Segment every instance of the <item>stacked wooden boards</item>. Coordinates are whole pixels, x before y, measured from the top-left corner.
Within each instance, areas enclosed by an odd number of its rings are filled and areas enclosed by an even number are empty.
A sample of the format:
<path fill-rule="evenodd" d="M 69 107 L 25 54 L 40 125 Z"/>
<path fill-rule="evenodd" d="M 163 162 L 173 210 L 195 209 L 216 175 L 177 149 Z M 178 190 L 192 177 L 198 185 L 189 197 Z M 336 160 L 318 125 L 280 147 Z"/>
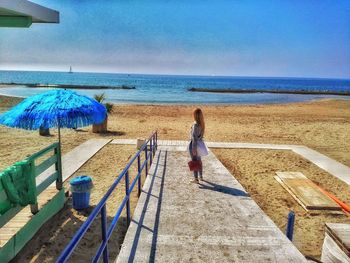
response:
<path fill-rule="evenodd" d="M 324 210 L 341 211 L 341 208 L 331 198 L 326 195 L 310 180 L 300 172 L 276 172 L 277 176 L 275 178 L 296 200 L 304 209 L 309 210 Z"/>
<path fill-rule="evenodd" d="M 350 262 L 350 224 L 326 223 L 326 232 L 323 246 L 321 259 L 323 263 L 346 262 Z"/>

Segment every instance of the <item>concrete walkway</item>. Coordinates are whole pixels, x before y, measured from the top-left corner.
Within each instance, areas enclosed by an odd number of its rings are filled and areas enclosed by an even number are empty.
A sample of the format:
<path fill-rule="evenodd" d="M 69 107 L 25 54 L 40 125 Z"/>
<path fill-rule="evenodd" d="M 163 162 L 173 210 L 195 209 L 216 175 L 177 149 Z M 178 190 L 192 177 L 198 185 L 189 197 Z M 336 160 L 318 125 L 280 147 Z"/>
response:
<path fill-rule="evenodd" d="M 320 153 L 305 146 L 295 145 L 264 144 L 248 143 L 239 143 L 217 142 L 205 142 L 209 148 L 217 148 L 234 149 L 238 148 L 245 149 L 261 149 L 284 150 L 290 150 L 300 155 L 304 158 L 308 160 L 327 172 L 341 180 L 350 186 L 350 169 L 349 167 L 334 160 Z M 158 145 L 179 146 L 188 146 L 188 141 L 171 140 L 160 140 Z M 136 144 L 136 140 L 130 139 L 123 139 L 121 140 L 114 140 L 110 143 L 117 144 Z"/>
<path fill-rule="evenodd" d="M 185 146 L 159 146 L 148 176 L 146 180 L 131 223 L 123 243 L 117 262 L 307 262 L 303 256 L 270 219 L 249 196 L 239 183 L 211 152 L 204 160 L 204 181 L 199 184 L 188 183 L 193 176 L 186 165 L 189 159 Z"/>

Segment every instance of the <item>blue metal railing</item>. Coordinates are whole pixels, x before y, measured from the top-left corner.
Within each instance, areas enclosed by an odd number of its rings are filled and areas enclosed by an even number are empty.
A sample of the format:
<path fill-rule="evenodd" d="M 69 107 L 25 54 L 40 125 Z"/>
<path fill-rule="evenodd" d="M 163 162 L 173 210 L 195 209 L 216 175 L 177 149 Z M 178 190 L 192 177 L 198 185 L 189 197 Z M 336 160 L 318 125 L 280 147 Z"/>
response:
<path fill-rule="evenodd" d="M 126 206 L 127 222 L 128 227 L 131 219 L 130 210 L 130 194 L 138 182 L 138 195 L 141 195 L 141 175 L 144 168 L 146 177 L 148 173 L 148 163 L 152 164 L 153 157 L 157 149 L 158 141 L 157 131 L 154 131 L 140 149 L 129 162 L 100 201 L 96 206 L 87 219 L 76 233 L 70 242 L 63 251 L 56 262 L 66 262 L 69 258 L 93 222 L 100 213 L 101 216 L 102 241 L 92 261 L 93 262 L 98 262 L 103 253 L 103 262 L 109 262 L 108 255 L 108 241 L 110 238 L 124 208 Z M 125 177 L 125 195 L 109 227 L 107 225 L 106 202 L 119 183 Z M 137 159 L 138 172 L 130 187 L 129 176 L 129 169 L 136 159 Z M 145 160 L 141 165 L 141 153 L 145 152 Z"/>

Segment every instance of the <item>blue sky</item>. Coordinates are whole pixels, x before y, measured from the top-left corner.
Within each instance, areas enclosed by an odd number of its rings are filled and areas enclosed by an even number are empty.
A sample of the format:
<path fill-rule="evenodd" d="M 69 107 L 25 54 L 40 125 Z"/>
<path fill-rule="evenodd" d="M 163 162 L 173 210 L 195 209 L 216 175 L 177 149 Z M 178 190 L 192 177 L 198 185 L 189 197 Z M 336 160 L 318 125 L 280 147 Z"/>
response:
<path fill-rule="evenodd" d="M 41 70 L 50 70 L 67 71 L 70 65 L 77 71 L 102 72 L 213 75 L 248 76 L 284 76 L 350 78 L 350 1 L 277 0 L 241 1 L 208 1 L 204 0 L 178 1 L 133 1 L 121 0 L 117 1 L 69 0 L 52 1 L 44 0 L 32 0 L 35 2 L 60 11 L 61 24 L 34 24 L 30 29 L 14 29 L 0 28 L 0 69 Z"/>

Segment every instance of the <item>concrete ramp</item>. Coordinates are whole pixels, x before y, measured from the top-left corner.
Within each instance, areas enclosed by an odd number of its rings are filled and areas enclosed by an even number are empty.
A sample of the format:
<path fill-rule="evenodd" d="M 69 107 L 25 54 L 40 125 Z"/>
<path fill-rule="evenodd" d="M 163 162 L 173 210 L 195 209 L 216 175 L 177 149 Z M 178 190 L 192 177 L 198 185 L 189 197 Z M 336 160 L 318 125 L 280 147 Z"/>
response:
<path fill-rule="evenodd" d="M 189 158 L 187 152 L 183 149 L 159 146 L 134 214 L 118 258 L 116 262 L 306 262 L 305 258 L 249 196 L 239 183 L 212 153 L 203 159 L 204 167 L 204 180 L 199 184 L 190 183 L 192 175 L 187 166 Z"/>

